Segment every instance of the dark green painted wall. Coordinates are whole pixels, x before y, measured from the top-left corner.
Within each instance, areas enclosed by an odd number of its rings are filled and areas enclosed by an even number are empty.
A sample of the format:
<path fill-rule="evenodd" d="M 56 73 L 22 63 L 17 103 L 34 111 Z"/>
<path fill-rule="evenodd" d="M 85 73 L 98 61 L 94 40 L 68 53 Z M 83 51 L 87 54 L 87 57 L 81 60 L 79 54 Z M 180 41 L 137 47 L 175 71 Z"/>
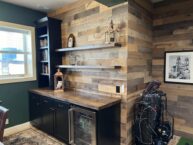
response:
<path fill-rule="evenodd" d="M 13 126 L 19 124 L 26 122 L 29 120 L 28 101 L 28 90 L 32 88 L 36 88 L 37 87 L 37 83 L 36 81 L 33 81 L 29 82 L 16 83 L 4 84 L 0 84 L 0 100 L 4 101 L 3 102 L 2 105 L 6 107 L 10 110 L 9 113 L 9 124 L 7 127 Z M 45 14 L 40 12 L 10 4 L 2 2 L 0 2 L 0 21 L 4 21 L 9 22 L 26 25 L 30 26 L 34 26 L 34 21 L 45 16 Z"/>

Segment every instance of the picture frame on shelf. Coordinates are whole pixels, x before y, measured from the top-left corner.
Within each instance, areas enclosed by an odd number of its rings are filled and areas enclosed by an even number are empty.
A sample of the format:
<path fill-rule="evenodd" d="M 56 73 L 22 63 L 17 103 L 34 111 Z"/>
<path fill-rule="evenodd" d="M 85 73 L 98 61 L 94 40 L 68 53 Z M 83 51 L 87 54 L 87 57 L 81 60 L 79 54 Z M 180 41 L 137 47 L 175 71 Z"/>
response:
<path fill-rule="evenodd" d="M 69 48 L 75 47 L 75 36 L 72 34 L 70 34 L 68 38 L 67 45 L 68 49 Z"/>
<path fill-rule="evenodd" d="M 165 56 L 164 63 L 165 64 L 164 69 L 164 82 L 167 83 L 185 84 L 193 84 L 193 51 L 171 51 L 169 52 L 165 52 Z"/>

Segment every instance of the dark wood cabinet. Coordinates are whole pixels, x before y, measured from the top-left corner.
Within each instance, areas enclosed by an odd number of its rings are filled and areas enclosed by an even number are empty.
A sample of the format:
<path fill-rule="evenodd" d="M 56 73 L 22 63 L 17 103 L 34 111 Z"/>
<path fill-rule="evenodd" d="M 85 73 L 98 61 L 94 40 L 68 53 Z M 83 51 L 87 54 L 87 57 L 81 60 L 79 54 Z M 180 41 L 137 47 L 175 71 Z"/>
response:
<path fill-rule="evenodd" d="M 54 132 L 56 137 L 61 140 L 65 141 L 67 144 L 69 141 L 69 131 L 68 124 L 69 124 L 68 120 L 69 122 L 68 117 L 68 111 L 70 107 L 68 103 L 62 102 L 57 101 L 56 103 L 55 118 L 55 132 Z"/>
<path fill-rule="evenodd" d="M 62 60 L 61 54 L 55 53 L 55 50 L 59 48 L 61 48 L 61 20 L 56 19 L 48 17 L 44 17 L 36 22 L 36 52 L 37 68 L 38 84 L 40 88 L 44 87 L 48 87 L 52 89 L 54 88 L 54 75 L 56 71 L 56 66 L 60 64 L 61 64 Z"/>
<path fill-rule="evenodd" d="M 41 115 L 41 111 L 38 110 L 41 110 L 41 101 L 39 96 L 35 94 L 31 94 L 30 92 L 29 102 L 29 106 L 30 120 L 33 126 L 34 126 L 40 129 L 42 125 Z"/>
<path fill-rule="evenodd" d="M 67 144 L 72 143 L 78 144 L 78 145 L 83 143 L 84 139 L 89 142 L 92 142 L 92 145 L 120 145 L 120 105 L 119 103 L 109 107 L 99 110 L 95 110 L 79 106 L 63 101 L 30 92 L 29 99 L 30 120 L 32 125 L 45 132 L 53 136 Z"/>
<path fill-rule="evenodd" d="M 42 121 L 42 125 L 41 127 L 43 131 L 51 135 L 55 134 L 54 133 L 54 115 L 55 113 L 54 104 L 53 100 L 52 100 L 48 98 L 43 97 L 42 103 L 41 106 L 41 110 L 38 111 L 41 111 L 42 116 L 41 117 Z"/>
<path fill-rule="evenodd" d="M 62 102 L 43 96 L 34 94 L 35 93 L 30 93 L 29 98 L 29 104 L 30 120 L 32 125 L 45 132 L 53 136 L 66 143 L 68 143 L 69 139 L 68 134 L 68 110 L 70 106 L 68 103 Z"/>

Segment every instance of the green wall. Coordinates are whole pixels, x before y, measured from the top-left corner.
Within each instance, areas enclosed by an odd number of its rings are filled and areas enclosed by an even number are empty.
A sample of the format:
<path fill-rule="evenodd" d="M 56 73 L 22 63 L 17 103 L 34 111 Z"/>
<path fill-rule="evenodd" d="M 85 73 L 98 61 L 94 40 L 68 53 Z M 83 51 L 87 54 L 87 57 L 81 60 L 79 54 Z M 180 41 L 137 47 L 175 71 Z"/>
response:
<path fill-rule="evenodd" d="M 3 101 L 2 106 L 3 106 L 7 107 L 10 111 L 9 112 L 9 123 L 8 127 L 20 124 L 28 121 L 29 119 L 28 100 L 28 90 L 37 87 L 37 83 L 36 81 L 33 81 L 29 82 L 16 83 L 4 84 L 0 84 L 0 100 L 2 100 Z M 30 26 L 34 26 L 34 21 L 45 16 L 46 14 L 40 12 L 25 8 L 10 4 L 2 2 L 0 2 L 0 21 L 4 21 L 9 22 L 26 25 Z"/>

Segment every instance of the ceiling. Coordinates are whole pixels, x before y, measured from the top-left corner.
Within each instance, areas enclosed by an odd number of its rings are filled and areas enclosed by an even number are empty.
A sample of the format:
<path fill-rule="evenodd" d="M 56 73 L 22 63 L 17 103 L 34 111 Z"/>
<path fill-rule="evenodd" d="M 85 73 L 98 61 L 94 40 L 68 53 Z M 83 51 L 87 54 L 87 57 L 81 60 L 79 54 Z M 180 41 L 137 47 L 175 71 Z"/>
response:
<path fill-rule="evenodd" d="M 58 8 L 62 7 L 67 4 L 73 3 L 74 2 L 79 0 L 0 0 L 1 1 L 2 1 L 13 4 L 25 7 L 36 10 L 44 12 L 50 12 Z"/>
<path fill-rule="evenodd" d="M 77 1 L 79 0 L 0 0 L 1 1 L 2 1 L 13 4 L 25 7 L 36 10 L 44 12 L 50 12 L 56 9 L 63 7 L 63 6 Z M 160 2 L 165 0 L 150 0 L 154 3 Z M 107 1 L 105 0 L 97 0 L 100 1 Z M 122 0 L 118 0 L 120 1 Z"/>

